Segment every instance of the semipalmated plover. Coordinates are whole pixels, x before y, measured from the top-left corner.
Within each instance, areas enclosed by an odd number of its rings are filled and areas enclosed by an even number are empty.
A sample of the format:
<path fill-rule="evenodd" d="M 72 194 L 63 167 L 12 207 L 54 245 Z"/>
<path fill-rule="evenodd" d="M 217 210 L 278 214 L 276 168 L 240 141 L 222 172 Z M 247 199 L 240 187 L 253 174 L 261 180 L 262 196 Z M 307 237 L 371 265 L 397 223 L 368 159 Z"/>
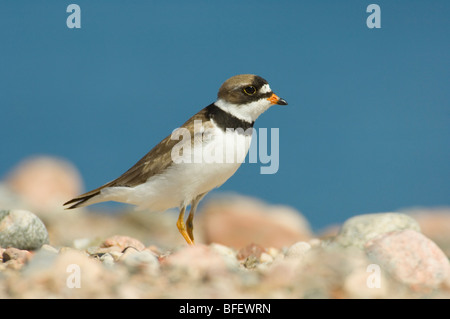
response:
<path fill-rule="evenodd" d="M 176 207 L 180 208 L 177 224 L 178 229 L 188 244 L 194 244 L 193 227 L 193 219 L 198 203 L 211 190 L 220 186 L 234 174 L 244 160 L 250 145 L 254 122 L 260 115 L 273 105 L 287 105 L 286 101 L 273 93 L 267 81 L 256 75 L 245 74 L 233 76 L 223 83 L 219 90 L 217 100 L 197 113 L 157 145 L 131 168 L 118 178 L 102 186 L 68 201 L 64 204 L 70 209 L 107 201 L 117 201 L 136 205 L 140 208 L 152 211 L 162 211 Z M 189 215 L 185 223 L 184 219 L 185 209 L 191 206 Z"/>

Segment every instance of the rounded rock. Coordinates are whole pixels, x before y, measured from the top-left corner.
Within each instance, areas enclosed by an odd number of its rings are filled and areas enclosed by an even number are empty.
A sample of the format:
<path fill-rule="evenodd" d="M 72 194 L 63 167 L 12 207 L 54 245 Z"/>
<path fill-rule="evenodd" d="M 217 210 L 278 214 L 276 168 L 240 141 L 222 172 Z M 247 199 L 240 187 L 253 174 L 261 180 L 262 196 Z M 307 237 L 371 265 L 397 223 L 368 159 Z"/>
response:
<path fill-rule="evenodd" d="M 367 254 L 371 260 L 378 264 L 400 282 L 407 284 L 417 289 L 426 288 L 437 288 L 450 274 L 450 266 L 447 257 L 435 243 L 422 234 L 412 230 L 405 230 L 383 234 L 367 242 L 365 248 Z"/>
<path fill-rule="evenodd" d="M 230 195 L 218 197 L 210 200 L 203 206 L 201 216 L 201 223 L 205 238 L 205 243 L 217 243 L 238 249 L 247 245 L 252 242 L 264 247 L 270 247 L 281 248 L 294 242 L 307 240 L 312 237 L 312 232 L 307 221 L 300 212 L 288 206 L 276 205 L 269 205 L 257 199 L 243 196 Z"/>
<path fill-rule="evenodd" d="M 44 224 L 37 216 L 30 212 L 25 210 L 0 210 L 0 246 L 5 247 L 12 247 L 24 250 L 34 250 L 39 249 L 42 245 L 50 243 L 47 230 Z"/>
<path fill-rule="evenodd" d="M 140 251 L 130 248 L 125 251 L 122 255 L 119 260 L 132 272 L 136 272 L 140 270 L 144 270 L 145 272 L 153 274 L 157 274 L 159 270 L 160 266 L 158 258 L 154 253 L 148 250 L 144 250 Z"/>
<path fill-rule="evenodd" d="M 399 213 L 377 213 L 373 214 L 369 214 L 359 215 L 351 218 L 346 221 L 339 232 L 334 241 L 344 247 L 353 246 L 363 249 L 365 243 L 381 234 L 395 231 L 399 231 L 409 229 L 420 232 L 420 226 L 415 220 L 407 215 Z"/>
<path fill-rule="evenodd" d="M 78 171 L 73 164 L 63 159 L 50 156 L 33 156 L 22 161 L 8 174 L 6 181 L 7 185 L 11 189 L 25 201 L 29 206 L 42 212 L 51 211 L 57 209 L 59 210 L 64 202 L 82 192 L 82 180 Z"/>

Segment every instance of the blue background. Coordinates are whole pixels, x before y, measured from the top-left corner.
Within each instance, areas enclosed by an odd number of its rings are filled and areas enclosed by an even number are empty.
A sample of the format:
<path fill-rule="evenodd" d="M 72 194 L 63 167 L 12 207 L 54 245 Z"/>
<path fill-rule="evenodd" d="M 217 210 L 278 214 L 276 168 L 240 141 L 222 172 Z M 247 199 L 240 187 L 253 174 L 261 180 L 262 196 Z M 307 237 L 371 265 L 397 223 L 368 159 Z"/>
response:
<path fill-rule="evenodd" d="M 352 1 L 143 1 L 75 1 L 81 8 L 81 29 L 69 29 L 66 25 L 68 1 L 1 1 L 0 6 L 0 148 L 0 179 L 23 158 L 37 154 L 50 154 L 71 160 L 82 173 L 87 191 L 119 176 L 186 119 L 215 100 L 218 89 L 224 80 L 236 74 L 255 73 L 267 79 L 275 92 L 290 103 L 285 107 L 273 107 L 257 120 L 256 128 L 280 128 L 280 165 L 278 173 L 273 175 L 259 175 L 260 164 L 244 164 L 230 180 L 214 193 L 230 191 L 257 197 L 270 203 L 292 205 L 303 213 L 315 229 L 340 222 L 356 214 L 396 210 L 407 207 L 450 205 L 449 101 L 450 43 L 449 1 L 375 1 L 381 8 L 381 29 L 369 29 L 366 25 L 368 1 Z"/>

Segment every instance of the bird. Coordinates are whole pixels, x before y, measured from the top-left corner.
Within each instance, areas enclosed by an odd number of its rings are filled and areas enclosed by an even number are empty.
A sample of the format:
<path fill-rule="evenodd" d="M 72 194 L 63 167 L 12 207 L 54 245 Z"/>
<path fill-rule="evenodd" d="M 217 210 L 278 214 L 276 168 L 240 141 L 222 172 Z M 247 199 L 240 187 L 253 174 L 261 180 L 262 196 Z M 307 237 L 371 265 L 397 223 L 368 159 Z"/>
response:
<path fill-rule="evenodd" d="M 199 203 L 207 193 L 225 183 L 237 170 L 244 161 L 250 146 L 255 120 L 273 105 L 287 105 L 287 101 L 274 94 L 268 82 L 260 76 L 252 74 L 239 74 L 229 78 L 220 86 L 216 101 L 202 109 L 160 142 L 127 171 L 117 178 L 95 189 L 80 195 L 64 203 L 65 209 L 72 209 L 106 201 L 113 201 L 132 204 L 143 210 L 156 211 L 163 211 L 173 208 L 179 208 L 179 214 L 176 225 L 187 244 L 194 245 L 194 216 Z M 190 206 L 189 214 L 185 222 L 185 211 Z"/>

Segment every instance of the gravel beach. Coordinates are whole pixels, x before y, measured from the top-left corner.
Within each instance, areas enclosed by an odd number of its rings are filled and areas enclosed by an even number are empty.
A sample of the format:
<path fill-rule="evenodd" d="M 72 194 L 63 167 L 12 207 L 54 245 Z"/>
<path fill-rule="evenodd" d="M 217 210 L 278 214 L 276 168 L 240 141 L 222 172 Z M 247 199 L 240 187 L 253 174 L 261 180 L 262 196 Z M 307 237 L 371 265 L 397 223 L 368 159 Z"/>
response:
<path fill-rule="evenodd" d="M 50 200 L 51 194 L 39 190 L 40 197 L 33 193 L 33 186 L 20 186 L 18 173 L 14 173 L 0 185 L 0 298 L 267 298 L 450 298 L 450 208 L 419 209 L 371 214 L 360 214 L 325 232 L 313 232 L 304 216 L 294 208 L 270 205 L 260 200 L 237 195 L 226 195 L 205 200 L 196 218 L 196 245 L 192 247 L 186 245 L 176 228 L 177 210 L 153 214 L 129 210 L 122 213 L 109 214 L 92 208 L 68 212 L 62 209 L 58 201 Z M 60 202 L 79 191 L 79 178 L 75 175 L 73 187 L 49 185 L 49 189 L 59 189 Z M 59 183 L 71 183 L 60 178 Z"/>

